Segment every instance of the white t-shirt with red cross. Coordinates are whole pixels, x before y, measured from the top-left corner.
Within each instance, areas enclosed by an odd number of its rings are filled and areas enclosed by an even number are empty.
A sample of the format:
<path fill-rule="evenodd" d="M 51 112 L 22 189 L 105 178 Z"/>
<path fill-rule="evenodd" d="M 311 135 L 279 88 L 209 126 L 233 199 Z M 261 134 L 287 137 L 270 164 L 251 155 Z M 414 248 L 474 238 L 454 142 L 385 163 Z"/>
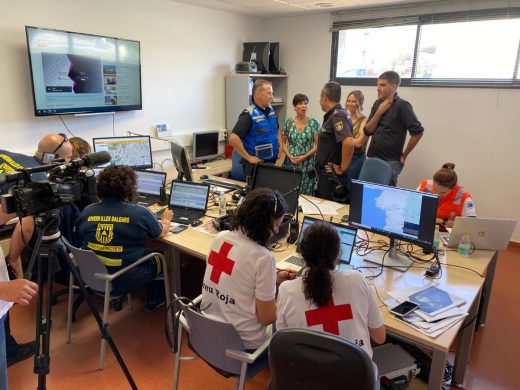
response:
<path fill-rule="evenodd" d="M 335 270 L 331 272 L 333 276 L 333 291 L 332 298 L 325 307 L 318 308 L 305 298 L 302 288 L 303 281 L 301 277 L 293 280 L 284 282 L 280 285 L 277 301 L 277 329 L 292 327 L 309 328 L 338 335 L 362 347 L 372 359 L 373 352 L 370 341 L 369 328 L 380 328 L 384 322 L 371 290 L 363 275 L 357 271 L 339 271 Z"/>
<path fill-rule="evenodd" d="M 255 349 L 271 336 L 271 326 L 265 326 L 260 323 L 257 316 L 255 299 L 266 301 L 275 300 L 276 284 L 276 268 L 274 256 L 268 249 L 251 240 L 240 230 L 220 232 L 213 241 L 207 260 L 202 289 L 202 300 L 201 307 L 204 313 L 216 318 L 224 320 L 233 324 L 239 333 L 246 349 Z"/>

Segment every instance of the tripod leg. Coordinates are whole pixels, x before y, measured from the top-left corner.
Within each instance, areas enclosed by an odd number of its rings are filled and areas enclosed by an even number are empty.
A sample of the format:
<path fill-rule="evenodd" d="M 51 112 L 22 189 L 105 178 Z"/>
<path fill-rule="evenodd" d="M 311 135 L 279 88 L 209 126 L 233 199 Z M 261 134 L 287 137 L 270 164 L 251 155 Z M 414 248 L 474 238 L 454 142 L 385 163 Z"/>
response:
<path fill-rule="evenodd" d="M 113 340 L 108 330 L 106 323 L 103 322 L 93 302 L 91 297 L 86 288 L 85 285 L 71 259 L 61 246 L 60 249 L 65 259 L 66 258 L 70 268 L 79 287 L 82 295 L 87 302 L 89 308 L 97 323 L 103 339 L 107 342 L 115 356 L 128 382 L 133 390 L 137 390 L 137 387 Z"/>

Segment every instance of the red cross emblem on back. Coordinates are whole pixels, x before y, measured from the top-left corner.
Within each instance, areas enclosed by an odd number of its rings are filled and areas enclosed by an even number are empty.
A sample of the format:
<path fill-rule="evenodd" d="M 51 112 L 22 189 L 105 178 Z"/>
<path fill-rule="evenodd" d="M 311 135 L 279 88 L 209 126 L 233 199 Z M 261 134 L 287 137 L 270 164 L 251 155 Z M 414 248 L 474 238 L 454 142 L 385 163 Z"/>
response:
<path fill-rule="evenodd" d="M 323 330 L 326 332 L 339 335 L 339 321 L 345 320 L 349 320 L 353 318 L 351 306 L 350 304 L 335 305 L 332 297 L 332 295 L 326 305 L 320 308 L 306 311 L 305 315 L 308 326 L 323 325 Z"/>
<path fill-rule="evenodd" d="M 208 264 L 212 265 L 213 267 L 210 277 L 211 281 L 217 284 L 219 283 L 220 277 L 223 272 L 231 276 L 235 262 L 228 257 L 229 252 L 233 247 L 230 243 L 224 242 L 221 246 L 218 253 L 212 250 L 209 256 L 208 260 Z"/>

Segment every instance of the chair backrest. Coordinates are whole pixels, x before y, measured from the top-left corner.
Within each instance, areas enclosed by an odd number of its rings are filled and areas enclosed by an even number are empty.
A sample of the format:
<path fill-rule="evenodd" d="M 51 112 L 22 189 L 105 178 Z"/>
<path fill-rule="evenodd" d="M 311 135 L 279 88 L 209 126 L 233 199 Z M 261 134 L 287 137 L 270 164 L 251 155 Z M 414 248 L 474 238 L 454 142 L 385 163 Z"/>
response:
<path fill-rule="evenodd" d="M 245 181 L 246 179 L 243 172 L 243 168 L 241 162 L 240 164 L 241 157 L 236 150 L 233 150 L 232 155 L 232 165 L 230 175 L 231 179 L 241 181 Z"/>
<path fill-rule="evenodd" d="M 373 364 L 366 352 L 360 347 L 340 337 L 326 333 L 305 329 L 290 328 L 278 331 L 273 335 L 269 348 L 269 359 L 271 375 L 270 390 L 293 389 L 343 389 L 372 390 L 377 389 Z"/>
<path fill-rule="evenodd" d="M 386 185 L 389 185 L 392 177 L 392 168 L 389 163 L 383 160 L 376 158 L 367 157 L 363 165 L 359 176 L 359 180 L 369 182 Z"/>
<path fill-rule="evenodd" d="M 95 273 L 105 274 L 109 273 L 106 267 L 99 258 L 93 251 L 80 249 L 73 246 L 64 239 L 65 244 L 74 257 L 74 259 L 84 283 L 93 290 L 104 293 L 105 289 L 105 281 L 102 280 L 95 277 Z M 109 289 L 112 290 L 112 285 Z"/>
<path fill-rule="evenodd" d="M 225 355 L 225 349 L 232 349 L 240 351 L 246 351 L 239 334 L 233 325 L 227 322 L 220 321 L 204 315 L 187 307 L 184 311 L 189 329 L 189 340 L 192 348 L 198 355 L 213 367 L 234 374 L 240 374 L 241 368 L 241 362 L 237 360 L 229 358 Z"/>

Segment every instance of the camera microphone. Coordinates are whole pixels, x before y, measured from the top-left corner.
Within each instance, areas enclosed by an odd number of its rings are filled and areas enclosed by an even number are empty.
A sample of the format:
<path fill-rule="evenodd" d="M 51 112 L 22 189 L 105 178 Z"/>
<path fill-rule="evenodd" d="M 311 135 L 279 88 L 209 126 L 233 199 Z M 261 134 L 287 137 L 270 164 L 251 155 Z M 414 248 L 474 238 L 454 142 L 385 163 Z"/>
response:
<path fill-rule="evenodd" d="M 54 168 L 51 172 L 51 174 L 55 175 L 66 172 L 70 172 L 74 170 L 78 169 L 82 167 L 92 168 L 100 165 L 105 164 L 111 161 L 111 155 L 105 151 L 100 151 L 102 152 L 97 152 L 87 155 L 81 159 L 77 159 L 65 164 L 60 165 Z"/>
<path fill-rule="evenodd" d="M 90 154 L 85 156 L 82 160 L 84 164 L 79 166 L 85 166 L 89 168 L 95 167 L 99 165 L 105 164 L 111 161 L 112 158 L 109 152 L 105 151 L 102 151 L 93 153 Z"/>

